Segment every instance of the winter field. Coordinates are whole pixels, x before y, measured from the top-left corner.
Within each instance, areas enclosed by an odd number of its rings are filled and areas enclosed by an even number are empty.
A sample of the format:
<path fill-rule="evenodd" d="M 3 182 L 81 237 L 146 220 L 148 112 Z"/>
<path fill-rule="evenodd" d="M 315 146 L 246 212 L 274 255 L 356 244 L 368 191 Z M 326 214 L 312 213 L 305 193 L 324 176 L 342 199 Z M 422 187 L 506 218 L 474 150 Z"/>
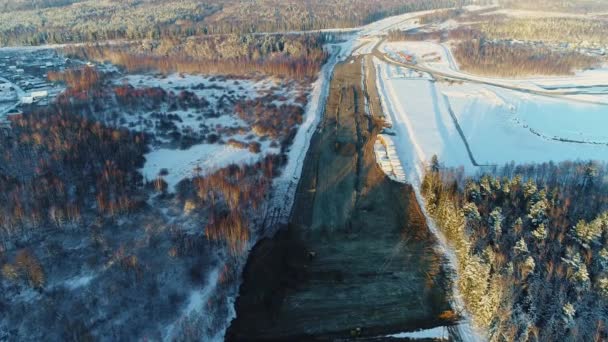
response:
<path fill-rule="evenodd" d="M 412 56 L 416 64 L 426 70 L 463 78 L 461 82 L 436 81 L 432 75 L 375 59 L 377 74 L 377 86 L 380 91 L 384 111 L 389 116 L 397 135 L 395 144 L 400 158 L 407 172 L 421 173 L 421 163 L 427 163 L 434 154 L 446 167 L 463 167 L 469 173 L 475 173 L 481 168 L 504 164 L 510 162 L 523 163 L 574 160 L 608 160 L 608 135 L 603 128 L 608 122 L 608 109 L 605 83 L 608 69 L 579 72 L 575 77 L 537 77 L 522 79 L 498 79 L 465 74 L 459 71 L 447 45 L 430 42 L 400 42 L 383 44 L 380 49 L 391 59 L 406 63 L 405 56 Z M 534 94 L 535 89 L 545 91 L 549 96 Z"/>
<path fill-rule="evenodd" d="M 608 103 L 608 91 L 607 87 L 608 73 L 608 65 L 596 69 L 579 71 L 573 76 L 553 76 L 549 77 L 537 76 L 524 77 L 514 79 L 483 76 L 467 73 L 460 70 L 457 62 L 451 52 L 451 42 L 441 43 L 430 41 L 422 41 L 420 42 L 388 42 L 381 45 L 378 49 L 392 60 L 403 63 L 408 62 L 404 56 L 411 55 L 415 64 L 436 74 L 460 80 L 486 84 L 501 87 L 516 88 L 523 91 L 540 91 L 550 95 L 561 96 L 565 98 L 585 102 Z"/>

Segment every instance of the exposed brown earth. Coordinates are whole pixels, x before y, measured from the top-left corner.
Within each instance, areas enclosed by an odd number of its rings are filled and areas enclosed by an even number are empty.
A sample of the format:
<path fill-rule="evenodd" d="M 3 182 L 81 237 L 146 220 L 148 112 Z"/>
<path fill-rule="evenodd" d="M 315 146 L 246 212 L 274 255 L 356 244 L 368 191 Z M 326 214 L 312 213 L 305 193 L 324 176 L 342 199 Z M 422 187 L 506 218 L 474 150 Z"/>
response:
<path fill-rule="evenodd" d="M 236 305 L 237 315 L 226 335 L 228 340 L 326 340 L 378 336 L 405 331 L 451 324 L 453 318 L 446 296 L 449 287 L 441 256 L 433 249 L 434 241 L 410 187 L 390 181 L 376 165 L 373 149 L 376 134 L 382 129 L 382 120 L 366 115 L 364 100 L 365 91 L 361 87 L 363 58 L 358 58 L 352 63 L 348 61 L 336 67 L 323 120 L 314 136 L 308 153 L 289 226 L 281 229 L 274 238 L 262 241 L 252 250 Z M 380 108 L 372 79 L 364 85 L 370 92 L 370 112 L 379 116 Z"/>

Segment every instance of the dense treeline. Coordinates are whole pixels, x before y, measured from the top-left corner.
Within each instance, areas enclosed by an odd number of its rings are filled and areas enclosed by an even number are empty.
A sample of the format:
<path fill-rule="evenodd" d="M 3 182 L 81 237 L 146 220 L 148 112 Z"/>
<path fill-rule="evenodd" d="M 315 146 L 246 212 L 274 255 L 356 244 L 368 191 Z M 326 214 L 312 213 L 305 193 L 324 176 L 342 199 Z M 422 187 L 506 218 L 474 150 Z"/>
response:
<path fill-rule="evenodd" d="M 180 40 L 163 40 L 156 43 L 147 45 L 143 49 L 141 44 L 109 45 L 95 45 L 71 47 L 66 49 L 66 54 L 81 58 L 100 61 L 108 61 L 124 67 L 131 72 L 156 70 L 167 74 L 177 72 L 196 74 L 246 75 L 259 73 L 270 75 L 300 79 L 315 78 L 328 56 L 322 47 L 325 40 L 324 35 L 313 35 L 285 35 L 243 36 L 229 35 Z"/>
<path fill-rule="evenodd" d="M 423 25 L 439 23 L 452 19 L 456 18 L 465 13 L 465 10 L 458 8 L 460 9 L 451 9 L 439 11 L 432 13 L 426 14 L 419 17 L 419 23 Z"/>
<path fill-rule="evenodd" d="M 80 0 L 5 0 L 1 6 L 0 4 L 0 9 L 6 12 L 11 11 L 18 11 L 38 9 L 43 9 L 51 7 L 60 7 L 70 5 Z"/>
<path fill-rule="evenodd" d="M 608 4 L 602 0 L 539 0 L 532 2 L 525 0 L 500 0 L 500 4 L 505 7 L 512 8 L 532 10 L 544 10 L 568 12 L 589 13 L 595 13 L 608 10 Z"/>
<path fill-rule="evenodd" d="M 125 39 L 138 39 L 159 38 L 161 34 L 169 35 L 169 24 L 176 26 L 173 30 L 181 34 L 179 25 L 174 25 L 182 21 L 201 20 L 220 9 L 220 5 L 215 1 L 210 1 L 199 3 L 183 0 L 175 0 L 164 2 L 154 0 L 134 1 L 78 1 L 72 5 L 60 7 L 53 7 L 40 10 L 9 11 L 0 13 L 0 45 L 31 45 Z"/>
<path fill-rule="evenodd" d="M 495 19 L 480 23 L 478 27 L 489 39 L 512 39 L 532 41 L 541 41 L 551 43 L 567 43 L 578 45 L 583 43 L 590 44 L 599 44 L 604 45 L 608 44 L 608 21 L 604 20 L 575 18 L 536 18 L 532 19 L 526 18 L 505 20 L 496 17 Z"/>
<path fill-rule="evenodd" d="M 539 75 L 570 75 L 576 71 L 594 67 L 601 63 L 600 58 L 569 50 L 556 50 L 543 44 L 514 42 L 510 40 L 492 40 L 480 29 L 473 27 L 460 27 L 447 31 L 400 31 L 394 30 L 389 32 L 388 37 L 389 41 L 418 41 L 433 40 L 443 42 L 454 41 L 453 54 L 462 70 L 485 75 L 511 77 L 516 76 Z"/>
<path fill-rule="evenodd" d="M 78 42 L 90 42 L 123 39 L 131 40 L 169 38 L 213 34 L 314 30 L 329 28 L 356 27 L 392 15 L 413 11 L 460 6 L 471 3 L 471 0 L 379 0 L 372 2 L 365 0 L 342 1 L 338 0 L 312 0 L 308 1 L 284 0 L 257 0 L 247 1 L 231 0 L 197 1 L 179 0 L 161 1 L 153 0 L 131 1 L 71 1 L 67 0 L 45 1 L 46 5 L 33 6 L 23 1 L 9 0 L 0 16 L 0 45 L 31 45 Z"/>
<path fill-rule="evenodd" d="M 491 341 L 599 341 L 608 339 L 607 319 L 608 289 L 608 184 L 608 167 L 597 163 L 567 162 L 560 164 L 525 165 L 521 166 L 507 165 L 492 175 L 487 174 L 470 179 L 453 170 L 442 170 L 436 164 L 427 171 L 422 188 L 429 212 L 450 242 L 457 255 L 459 266 L 457 284 L 476 323 L 487 330 Z"/>
<path fill-rule="evenodd" d="M 24 114 L 11 120 L 11 130 L 0 136 L 1 157 L 0 176 L 0 227 L 4 233 L 14 233 L 15 229 L 33 227 L 48 223 L 59 225 L 78 222 L 82 212 L 94 205 L 101 214 L 115 214 L 131 210 L 138 204 L 133 192 L 142 182 L 142 177 L 136 170 L 143 165 L 143 154 L 147 148 L 142 136 L 123 130 L 105 127 L 97 122 L 52 108 Z"/>
<path fill-rule="evenodd" d="M 464 0 L 380 0 L 371 2 L 363 0 L 344 1 L 336 0 L 287 1 L 281 0 L 261 0 L 263 1 L 243 2 L 237 6 L 226 8 L 204 20 L 208 25 L 207 32 L 214 33 L 272 32 L 314 30 L 330 28 L 347 28 L 360 26 L 389 16 L 409 12 L 440 8 L 456 7 L 471 3 L 472 1 Z"/>
<path fill-rule="evenodd" d="M 464 41 L 459 43 L 452 49 L 454 56 L 457 60 L 461 69 L 479 74 L 496 75 L 509 77 L 514 76 L 539 75 L 565 75 L 572 74 L 577 70 L 589 68 L 600 63 L 597 58 L 574 52 L 557 52 L 545 47 L 528 46 L 520 44 L 490 42 L 483 40 Z"/>
<path fill-rule="evenodd" d="M 493 13 L 487 13 L 493 9 L 471 12 L 456 9 L 439 11 L 420 17 L 420 23 L 425 24 L 430 24 L 444 22 L 450 19 L 454 19 L 465 24 L 456 30 L 469 29 L 478 30 L 480 34 L 490 40 L 511 40 L 541 42 L 556 44 L 567 43 L 573 46 L 580 46 L 607 45 L 608 41 L 606 37 L 608 32 L 608 22 L 605 18 L 593 17 L 586 18 L 578 17 L 559 17 L 517 18 L 503 14 Z M 536 2 L 533 9 L 538 10 Z M 608 11 L 608 4 L 604 8 Z"/>

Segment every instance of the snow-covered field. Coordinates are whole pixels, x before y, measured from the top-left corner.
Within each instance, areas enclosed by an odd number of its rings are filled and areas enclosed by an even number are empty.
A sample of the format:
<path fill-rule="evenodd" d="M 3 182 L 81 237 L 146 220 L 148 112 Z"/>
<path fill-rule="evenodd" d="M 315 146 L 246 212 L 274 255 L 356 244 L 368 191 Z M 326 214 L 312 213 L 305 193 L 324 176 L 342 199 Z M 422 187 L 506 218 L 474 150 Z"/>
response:
<path fill-rule="evenodd" d="M 377 81 L 385 111 L 395 123 L 394 128 L 401 139 L 404 132 L 406 140 L 397 144 L 401 151 L 402 162 L 408 169 L 420 171 L 418 165 L 429 161 L 432 155 L 437 155 L 446 166 L 462 167 L 471 172 L 477 171 L 475 164 L 482 165 L 504 164 L 513 161 L 520 163 L 587 159 L 608 160 L 608 135 L 604 128 L 608 122 L 608 102 L 608 69 L 582 71 L 573 77 L 532 77 L 520 79 L 504 79 L 472 75 L 461 72 L 451 53 L 448 45 L 434 42 L 392 42 L 383 44 L 380 48 L 390 59 L 400 62 L 412 62 L 431 71 L 464 78 L 473 82 L 449 83 L 434 82 L 427 74 L 376 60 L 375 65 L 379 76 Z M 529 91 L 540 90 L 551 93 L 553 97 L 530 94 Z M 500 86 L 517 87 L 523 91 L 505 89 Z M 561 95 L 564 91 L 576 94 Z M 487 82 L 493 85 L 479 83 Z"/>
<path fill-rule="evenodd" d="M 393 77 L 396 68 L 374 58 L 374 63 L 377 73 L 377 86 L 380 94 L 383 111 L 390 119 L 392 123 L 392 129 L 396 134 L 393 140 L 406 173 L 415 172 L 422 175 L 421 163 L 428 161 L 435 153 L 444 163 L 455 166 L 463 164 L 469 168 L 473 166 L 467 155 L 464 145 L 455 127 L 451 121 L 446 105 L 436 85 L 428 76 L 410 78 L 402 77 L 400 72 L 397 77 Z"/>
<path fill-rule="evenodd" d="M 571 76 L 532 76 L 513 79 L 475 75 L 461 71 L 451 51 L 450 43 L 441 43 L 430 41 L 417 41 L 413 42 L 385 42 L 378 48 L 391 59 L 398 62 L 414 62 L 427 70 L 448 76 L 478 82 L 482 82 L 500 86 L 513 87 L 533 91 L 541 91 L 558 95 L 568 92 L 565 98 L 587 102 L 608 103 L 608 66 L 604 66 L 590 70 L 582 70 Z M 412 61 L 405 60 L 407 55 L 412 56 Z"/>
<path fill-rule="evenodd" d="M 444 340 L 449 340 L 449 333 L 447 327 L 438 327 L 429 329 L 411 332 L 405 332 L 386 336 L 386 337 L 402 339 L 414 339 L 412 340 L 421 339 Z"/>
<path fill-rule="evenodd" d="M 442 163 L 449 167 L 463 167 L 469 174 L 478 171 L 476 164 L 486 166 L 499 165 L 513 161 L 520 163 L 589 159 L 608 161 L 608 134 L 605 129 L 608 124 L 608 105 L 581 103 L 565 99 L 535 95 L 478 84 L 452 84 L 435 82 L 427 77 L 404 77 L 400 68 L 375 60 L 378 76 L 377 81 L 384 111 L 389 115 L 397 136 L 393 138 L 400 158 L 407 172 L 413 172 L 420 175 L 422 164 L 428 162 L 433 155 L 437 155 Z"/>
<path fill-rule="evenodd" d="M 484 163 L 495 164 L 502 164 L 514 161 L 521 163 L 586 159 L 608 160 L 608 133 L 605 128 L 608 123 L 608 106 L 582 103 L 534 95 L 523 94 L 503 89 L 467 84 L 463 85 L 442 85 L 441 88 L 452 108 L 477 160 Z"/>
<path fill-rule="evenodd" d="M 280 152 L 275 148 L 263 148 L 264 153 L 255 154 L 245 149 L 236 148 L 223 144 L 198 144 L 186 150 L 164 148 L 155 150 L 145 155 L 146 163 L 142 171 L 145 179 L 152 180 L 157 178 L 162 169 L 169 171 L 168 175 L 163 177 L 168 186 L 168 190 L 173 192 L 177 184 L 184 179 L 193 177 L 197 172 L 196 170 L 200 168 L 202 175 L 209 173 L 231 164 L 252 164 L 259 160 L 266 154 Z"/>

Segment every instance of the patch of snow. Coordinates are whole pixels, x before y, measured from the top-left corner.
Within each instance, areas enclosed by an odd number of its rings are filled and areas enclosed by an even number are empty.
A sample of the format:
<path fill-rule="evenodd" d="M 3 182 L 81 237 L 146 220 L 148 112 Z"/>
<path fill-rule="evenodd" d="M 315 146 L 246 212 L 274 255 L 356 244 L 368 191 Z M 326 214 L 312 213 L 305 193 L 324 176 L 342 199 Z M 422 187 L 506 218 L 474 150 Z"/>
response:
<path fill-rule="evenodd" d="M 81 276 L 77 276 L 72 278 L 65 281 L 64 284 L 68 289 L 73 290 L 77 289 L 81 287 L 87 286 L 95 277 L 94 275 L 83 275 Z"/>
<path fill-rule="evenodd" d="M 447 340 L 449 339 L 449 335 L 448 331 L 446 327 L 435 327 L 435 328 L 410 332 L 405 332 L 396 334 L 388 335 L 385 337 L 397 338 L 420 339 L 434 339 Z"/>
<path fill-rule="evenodd" d="M 162 169 L 168 170 L 169 174 L 163 177 L 164 181 L 168 184 L 169 191 L 174 191 L 177 184 L 182 180 L 186 178 L 192 178 L 195 174 L 195 169 L 199 167 L 202 169 L 201 175 L 207 174 L 231 164 L 253 163 L 265 156 L 265 153 L 256 154 L 244 149 L 235 148 L 228 145 L 212 144 L 199 144 L 185 150 L 166 149 L 166 148 L 155 150 L 145 155 L 146 162 L 141 172 L 146 180 L 153 180 L 157 178 Z M 268 143 L 263 144 L 266 153 L 277 151 L 268 147 Z"/>

